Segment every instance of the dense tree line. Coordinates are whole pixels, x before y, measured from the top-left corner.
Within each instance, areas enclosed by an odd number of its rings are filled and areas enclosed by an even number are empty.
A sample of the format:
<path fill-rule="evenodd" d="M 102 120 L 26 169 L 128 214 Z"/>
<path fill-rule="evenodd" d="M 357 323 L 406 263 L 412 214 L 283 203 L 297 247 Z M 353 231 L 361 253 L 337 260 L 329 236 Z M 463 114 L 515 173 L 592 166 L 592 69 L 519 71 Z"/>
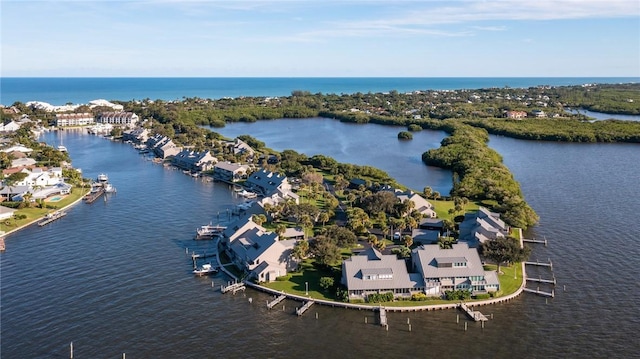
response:
<path fill-rule="evenodd" d="M 538 216 L 529 205 L 525 202 L 518 183 L 508 169 L 503 165 L 501 156 L 487 146 L 488 135 L 485 130 L 458 123 L 451 136 L 442 140 L 440 149 L 431 149 L 422 154 L 422 159 L 426 164 L 451 169 L 454 176 L 452 195 L 477 200 L 495 200 L 499 204 L 493 209 L 502 213 L 505 221 L 513 226 L 525 228 L 538 222 Z"/>

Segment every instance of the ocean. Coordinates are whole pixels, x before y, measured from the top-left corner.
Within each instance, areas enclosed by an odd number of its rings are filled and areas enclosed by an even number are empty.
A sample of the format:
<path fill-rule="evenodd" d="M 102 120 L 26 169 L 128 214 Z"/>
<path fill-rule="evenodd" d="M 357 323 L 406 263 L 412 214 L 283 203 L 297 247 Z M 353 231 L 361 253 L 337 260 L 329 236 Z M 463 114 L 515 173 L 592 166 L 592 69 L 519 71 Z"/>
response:
<path fill-rule="evenodd" d="M 100 99 L 125 101 L 146 99 L 170 101 L 194 97 L 217 99 L 226 97 L 289 96 L 292 91 L 299 90 L 327 94 L 340 94 L 388 92 L 394 90 L 401 92 L 430 90 L 478 89 L 482 88 L 503 87 L 525 88 L 542 85 L 553 86 L 579 85 L 593 83 L 627 83 L 640 81 L 639 77 L 552 77 L 548 78 L 532 77 L 472 77 L 402 78 L 234 78 L 16 78 L 0 78 L 0 104 L 7 106 L 17 102 L 42 101 L 53 105 L 76 104 L 85 104 L 92 100 Z"/>

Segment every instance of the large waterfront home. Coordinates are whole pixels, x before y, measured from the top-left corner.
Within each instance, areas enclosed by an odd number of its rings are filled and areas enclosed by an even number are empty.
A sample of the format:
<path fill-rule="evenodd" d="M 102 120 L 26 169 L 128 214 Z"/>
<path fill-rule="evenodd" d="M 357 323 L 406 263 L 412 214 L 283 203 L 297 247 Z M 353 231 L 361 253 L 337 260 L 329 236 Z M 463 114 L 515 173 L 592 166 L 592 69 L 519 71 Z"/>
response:
<path fill-rule="evenodd" d="M 182 169 L 195 172 L 207 171 L 212 169 L 217 162 L 217 159 L 208 151 L 199 152 L 191 150 L 185 149 L 174 155 L 172 159 L 171 163 L 175 166 Z"/>
<path fill-rule="evenodd" d="M 238 268 L 246 271 L 249 277 L 253 277 L 259 282 L 271 282 L 297 268 L 297 263 L 291 255 L 296 240 L 280 240 L 276 233 L 268 231 L 263 227 L 253 222 L 249 216 L 243 216 L 223 231 L 222 244 L 226 253 Z"/>
<path fill-rule="evenodd" d="M 153 152 L 158 158 L 165 159 L 178 154 L 181 150 L 169 137 L 157 134 L 148 139 L 146 144 Z"/>
<path fill-rule="evenodd" d="M 254 149 L 249 145 L 245 142 L 238 138 L 237 137 L 234 141 L 228 142 L 226 144 L 231 150 L 234 155 L 246 155 L 247 159 L 249 159 L 253 157 L 255 153 Z"/>
<path fill-rule="evenodd" d="M 0 132 L 14 132 L 18 130 L 18 129 L 22 126 L 14 121 L 11 121 L 5 124 L 0 122 Z"/>
<path fill-rule="evenodd" d="M 478 211 L 465 214 L 465 217 L 463 221 L 459 226 L 460 233 L 459 240 L 466 242 L 472 247 L 476 247 L 489 240 L 497 239 L 499 237 L 504 237 L 509 235 L 510 227 L 500 218 L 500 214 L 491 212 L 484 207 L 480 207 Z"/>
<path fill-rule="evenodd" d="M 135 128 L 137 129 L 123 131 L 122 138 L 123 141 L 130 141 L 137 144 L 142 144 L 146 143 L 149 137 L 149 130 L 144 128 Z"/>
<path fill-rule="evenodd" d="M 250 175 L 245 182 L 245 187 L 263 196 L 268 197 L 276 193 L 280 194 L 285 199 L 289 194 L 293 194 L 291 185 L 286 176 L 263 169 L 260 169 Z"/>
<path fill-rule="evenodd" d="M 393 292 L 394 297 L 409 297 L 414 293 L 422 292 L 422 280 L 420 275 L 416 273 L 408 273 L 407 269 L 407 265 L 404 259 L 400 259 L 395 255 L 384 255 L 372 247 L 356 255 L 354 255 L 342 263 L 342 284 L 347 287 L 348 294 L 350 299 L 365 299 L 369 294 Z"/>
<path fill-rule="evenodd" d="M 430 218 L 435 218 L 436 216 L 433 205 L 428 201 L 424 198 L 418 194 L 410 190 L 404 191 L 397 189 L 390 188 L 389 191 L 391 191 L 400 202 L 411 201 L 413 204 L 413 210 L 415 210 L 425 217 Z"/>
<path fill-rule="evenodd" d="M 134 127 L 140 119 L 137 114 L 130 112 L 105 112 L 97 116 L 96 123 L 110 124 L 126 127 Z"/>
<path fill-rule="evenodd" d="M 443 249 L 438 245 L 423 245 L 413 250 L 411 254 L 413 272 L 420 273 L 424 286 L 424 290 L 427 295 L 439 295 L 448 290 L 467 290 L 474 294 L 494 292 L 499 290 L 499 281 L 495 271 L 485 271 L 476 248 L 471 248 L 465 243 L 452 244 L 452 248 Z"/>
<path fill-rule="evenodd" d="M 94 116 L 90 113 L 63 113 L 61 114 L 56 114 L 56 118 L 55 125 L 59 127 L 70 126 L 84 126 L 94 124 L 95 122 Z"/>
<path fill-rule="evenodd" d="M 223 162 L 217 162 L 214 166 L 213 176 L 215 180 L 231 183 L 237 182 L 242 180 L 246 178 L 247 172 L 251 166 L 237 163 Z"/>

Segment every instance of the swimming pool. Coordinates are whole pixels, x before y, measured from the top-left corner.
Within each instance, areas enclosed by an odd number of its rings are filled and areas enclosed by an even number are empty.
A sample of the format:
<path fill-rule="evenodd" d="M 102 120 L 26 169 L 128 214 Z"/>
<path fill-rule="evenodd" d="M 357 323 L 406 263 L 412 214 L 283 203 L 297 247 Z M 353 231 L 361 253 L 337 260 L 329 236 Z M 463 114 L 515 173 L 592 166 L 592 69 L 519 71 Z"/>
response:
<path fill-rule="evenodd" d="M 56 196 L 49 198 L 48 201 L 51 202 L 56 202 L 61 200 L 63 198 L 60 196 Z"/>

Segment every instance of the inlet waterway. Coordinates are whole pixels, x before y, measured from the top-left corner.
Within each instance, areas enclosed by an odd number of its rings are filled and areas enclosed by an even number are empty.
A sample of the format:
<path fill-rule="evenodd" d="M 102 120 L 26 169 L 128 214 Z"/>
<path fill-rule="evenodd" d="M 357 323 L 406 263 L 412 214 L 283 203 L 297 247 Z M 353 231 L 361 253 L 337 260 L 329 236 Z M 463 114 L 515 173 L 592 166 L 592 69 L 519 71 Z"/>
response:
<path fill-rule="evenodd" d="M 490 146 L 498 151 L 521 185 L 526 199 L 541 217 L 540 224 L 527 232 L 528 236 L 548 239 L 550 246 L 534 245 L 532 259 L 553 260 L 553 274 L 558 281 L 554 300 L 525 294 L 510 302 L 482 308 L 483 313 L 494 316 L 485 326 L 470 321 L 465 332 L 466 319 L 454 310 L 397 314 L 390 313 L 388 331 L 375 324 L 373 313 L 316 306 L 301 318 L 293 314 L 298 303 L 286 300 L 280 308 L 266 309 L 267 295 L 251 290 L 233 295 L 220 293 L 218 287 L 228 279 L 221 276 L 195 278 L 191 273 L 191 261 L 185 251 L 209 251 L 209 243 L 192 240 L 196 226 L 225 219 L 229 209 L 239 202 L 226 185 L 198 180 L 149 161 L 130 146 L 73 131 L 49 132 L 42 139 L 54 145 L 64 141 L 76 167 L 82 168 L 86 178 L 106 173 L 119 192 L 89 205 L 82 202 L 68 210 L 68 216 L 45 227 L 32 226 L 6 237 L 7 251 L 1 254 L 1 358 L 69 358 L 69 343 L 73 342 L 75 358 L 101 358 L 126 356 L 130 358 L 191 358 L 200 357 L 245 358 L 441 357 L 460 358 L 637 357 L 636 329 L 640 326 L 639 285 L 635 269 L 640 266 L 640 235 L 638 180 L 640 176 L 640 149 L 634 144 L 564 144 L 528 141 L 491 136 Z M 372 125 L 349 125 L 328 119 L 262 121 L 252 124 L 231 124 L 219 131 L 225 135 L 250 134 L 275 149 L 290 148 L 308 155 L 322 153 L 343 162 L 379 167 L 413 189 L 431 186 L 446 194 L 450 185 L 449 172 L 425 167 L 419 160 L 422 151 L 437 146 L 444 133 L 423 131 L 409 143 L 396 141 L 397 128 Z M 288 130 L 274 131 L 280 125 Z"/>

